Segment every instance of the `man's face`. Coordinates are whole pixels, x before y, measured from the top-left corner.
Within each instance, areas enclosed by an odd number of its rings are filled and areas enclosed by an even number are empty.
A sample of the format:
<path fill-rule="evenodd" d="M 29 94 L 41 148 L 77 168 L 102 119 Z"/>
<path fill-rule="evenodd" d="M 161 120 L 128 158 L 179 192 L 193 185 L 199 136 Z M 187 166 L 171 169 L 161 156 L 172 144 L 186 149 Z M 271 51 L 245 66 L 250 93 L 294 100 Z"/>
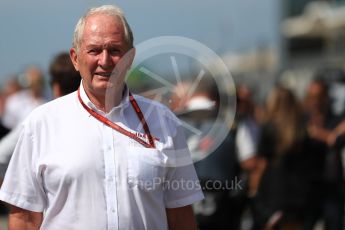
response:
<path fill-rule="evenodd" d="M 309 112 L 326 112 L 323 110 L 327 109 L 325 108 L 327 105 L 327 93 L 325 87 L 319 83 L 312 82 L 309 86 L 306 97 L 306 105 Z"/>
<path fill-rule="evenodd" d="M 80 73 L 83 80 L 83 85 L 87 94 L 96 97 L 103 97 L 108 86 L 108 82 L 111 74 L 117 64 L 130 48 L 125 38 L 123 25 L 120 20 L 111 16 L 98 14 L 100 15 L 93 15 L 87 18 L 78 49 L 72 48 L 70 51 L 72 61 L 75 67 Z M 123 83 L 123 79 L 121 79 L 121 84 Z"/>

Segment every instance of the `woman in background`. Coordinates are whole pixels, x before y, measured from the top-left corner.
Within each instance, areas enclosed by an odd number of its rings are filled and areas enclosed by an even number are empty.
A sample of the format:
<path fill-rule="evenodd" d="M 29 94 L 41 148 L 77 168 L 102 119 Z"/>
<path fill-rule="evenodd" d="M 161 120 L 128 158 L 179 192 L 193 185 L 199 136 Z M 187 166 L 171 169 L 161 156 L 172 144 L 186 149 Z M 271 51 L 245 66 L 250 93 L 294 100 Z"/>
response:
<path fill-rule="evenodd" d="M 299 103 L 291 91 L 281 86 L 276 86 L 269 95 L 266 102 L 266 112 L 258 145 L 258 157 L 257 170 L 258 179 L 256 195 L 254 199 L 254 229 L 283 229 L 293 230 L 302 228 L 305 217 L 313 205 L 314 201 L 318 199 L 318 193 L 313 189 L 317 189 L 318 181 L 321 176 L 317 174 L 319 171 L 319 160 L 321 156 L 308 136 L 302 111 Z"/>

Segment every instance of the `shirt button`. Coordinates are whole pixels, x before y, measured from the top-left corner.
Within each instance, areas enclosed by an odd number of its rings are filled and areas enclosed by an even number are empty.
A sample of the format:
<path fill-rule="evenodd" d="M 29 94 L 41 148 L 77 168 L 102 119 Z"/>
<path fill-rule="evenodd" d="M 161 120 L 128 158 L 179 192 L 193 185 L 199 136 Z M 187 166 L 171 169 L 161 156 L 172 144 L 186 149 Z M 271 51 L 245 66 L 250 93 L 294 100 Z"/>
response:
<path fill-rule="evenodd" d="M 112 213 L 115 213 L 115 209 L 113 208 L 111 209 Z"/>

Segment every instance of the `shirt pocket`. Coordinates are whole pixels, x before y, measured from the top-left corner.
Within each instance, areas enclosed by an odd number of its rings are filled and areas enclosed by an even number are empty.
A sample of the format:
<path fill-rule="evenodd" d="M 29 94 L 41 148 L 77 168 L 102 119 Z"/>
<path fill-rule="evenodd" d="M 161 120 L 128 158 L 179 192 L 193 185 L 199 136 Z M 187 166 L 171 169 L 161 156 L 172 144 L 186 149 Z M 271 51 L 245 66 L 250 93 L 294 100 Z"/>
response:
<path fill-rule="evenodd" d="M 138 188 L 144 190 L 156 190 L 162 188 L 165 179 L 166 169 L 166 157 L 159 150 L 150 148 L 138 147 L 131 147 L 128 152 L 127 161 L 127 182 L 131 188 Z"/>

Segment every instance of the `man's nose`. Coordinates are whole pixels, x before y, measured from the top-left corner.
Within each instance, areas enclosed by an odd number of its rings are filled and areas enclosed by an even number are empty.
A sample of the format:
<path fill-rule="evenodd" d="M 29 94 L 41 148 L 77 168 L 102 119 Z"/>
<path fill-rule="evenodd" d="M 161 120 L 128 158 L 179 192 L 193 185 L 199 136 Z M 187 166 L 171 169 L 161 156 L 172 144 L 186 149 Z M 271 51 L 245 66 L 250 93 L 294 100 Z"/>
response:
<path fill-rule="evenodd" d="M 104 69 L 106 69 L 112 67 L 113 67 L 112 59 L 110 54 L 109 53 L 105 48 L 102 52 L 101 54 L 100 52 L 99 59 L 99 66 L 100 66 Z"/>

